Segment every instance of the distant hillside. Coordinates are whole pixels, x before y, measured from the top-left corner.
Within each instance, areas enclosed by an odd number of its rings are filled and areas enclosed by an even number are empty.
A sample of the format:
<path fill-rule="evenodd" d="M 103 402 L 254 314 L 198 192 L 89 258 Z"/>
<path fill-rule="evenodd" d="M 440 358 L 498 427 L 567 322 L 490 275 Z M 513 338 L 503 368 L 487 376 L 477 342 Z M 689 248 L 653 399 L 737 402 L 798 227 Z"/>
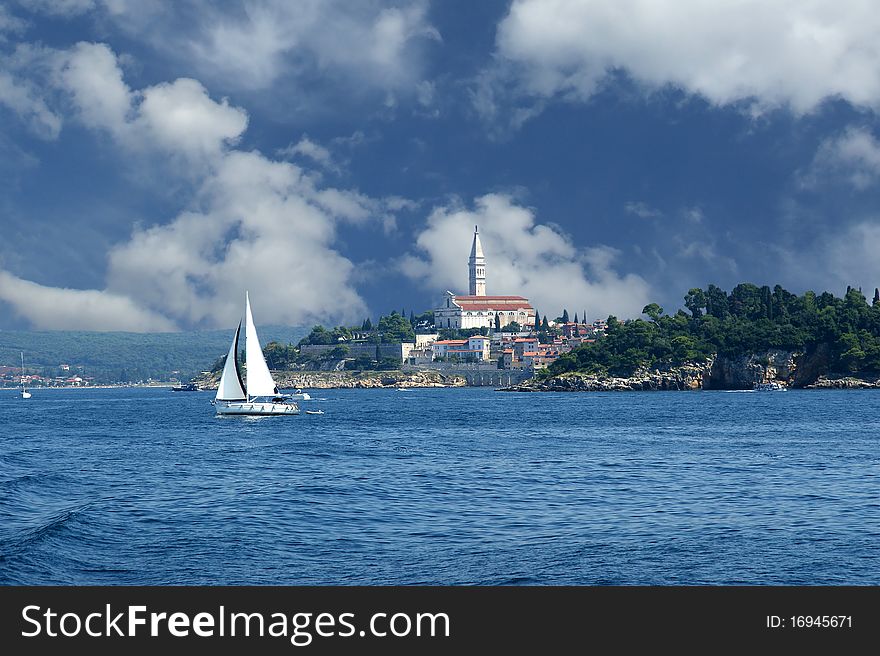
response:
<path fill-rule="evenodd" d="M 233 330 L 165 333 L 94 332 L 90 331 L 0 331 L 0 366 L 20 367 L 20 353 L 24 351 L 26 371 L 50 377 L 61 375 L 59 364 L 70 365 L 70 373 L 94 377 L 96 383 L 117 382 L 133 382 L 146 379 L 167 380 L 172 377 L 186 380 L 207 369 L 228 351 Z M 263 346 L 273 340 L 284 344 L 296 343 L 310 331 L 306 328 L 274 326 L 258 327 Z"/>

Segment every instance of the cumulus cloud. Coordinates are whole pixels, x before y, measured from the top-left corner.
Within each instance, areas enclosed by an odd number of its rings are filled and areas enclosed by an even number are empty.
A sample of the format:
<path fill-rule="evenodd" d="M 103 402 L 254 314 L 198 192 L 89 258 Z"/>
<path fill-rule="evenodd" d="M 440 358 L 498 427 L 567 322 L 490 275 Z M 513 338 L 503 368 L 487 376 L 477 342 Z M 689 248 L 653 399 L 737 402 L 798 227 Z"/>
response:
<path fill-rule="evenodd" d="M 515 0 L 498 27 L 496 45 L 499 65 L 486 81 L 496 92 L 501 83 L 516 82 L 521 93 L 540 98 L 560 96 L 583 99 L 592 96 L 609 72 L 621 69 L 650 88 L 672 85 L 701 96 L 718 105 L 745 102 L 764 107 L 786 106 L 800 113 L 811 111 L 827 97 L 840 97 L 856 105 L 874 108 L 880 104 L 880 41 L 875 37 L 880 31 L 880 14 L 869 0 L 796 0 L 720 2 L 689 0 Z M 480 94 L 484 113 L 495 107 L 491 91 Z"/>
<path fill-rule="evenodd" d="M 142 128 L 148 139 L 153 139 L 166 150 L 182 150 L 188 153 L 209 156 L 216 154 L 226 145 L 234 143 L 247 127 L 247 113 L 241 108 L 231 107 L 226 99 L 216 102 L 209 97 L 207 91 L 197 80 L 182 78 L 170 83 L 164 83 L 145 89 L 142 94 L 143 99 L 138 108 L 138 116 L 135 120 L 135 128 Z"/>
<path fill-rule="evenodd" d="M 354 264 L 333 249 L 337 222 L 344 220 L 359 220 L 371 212 L 370 201 L 352 192 L 315 187 L 313 180 L 292 164 L 270 160 L 259 154 L 234 151 L 224 156 L 199 192 L 203 211 L 182 213 L 170 223 L 135 231 L 130 241 L 113 249 L 109 255 L 108 288 L 167 314 L 185 325 L 230 326 L 241 313 L 241 298 L 246 288 L 260 309 L 260 321 L 303 324 L 329 318 L 353 320 L 364 315 L 366 305 L 351 285 Z"/>
<path fill-rule="evenodd" d="M 156 148 L 193 159 L 203 159 L 215 156 L 240 136 L 247 126 L 247 114 L 243 109 L 230 106 L 225 98 L 219 102 L 210 98 L 206 89 L 196 80 L 185 78 L 148 87 L 138 92 L 132 91 L 126 83 L 117 56 L 107 45 L 81 42 L 61 56 L 60 84 L 70 94 L 81 121 L 89 127 L 105 130 L 124 146 L 145 149 Z"/>
<path fill-rule="evenodd" d="M 10 305 L 16 315 L 25 318 L 37 329 L 53 329 L 61 327 L 72 330 L 87 330 L 153 332 L 172 331 L 176 329 L 175 323 L 158 313 L 147 310 L 126 296 L 105 291 L 72 289 L 49 287 L 21 279 L 0 268 L 0 299 Z"/>
<path fill-rule="evenodd" d="M 858 190 L 863 190 L 875 184 L 880 178 L 880 143 L 868 129 L 861 127 L 851 127 L 842 134 L 825 140 L 820 144 L 812 164 L 800 180 L 803 186 L 811 187 L 816 186 L 827 180 L 845 180 Z"/>
<path fill-rule="evenodd" d="M 446 289 L 460 292 L 467 287 L 467 260 L 474 226 L 478 224 L 487 261 L 487 294 L 520 294 L 528 297 L 540 312 L 553 315 L 563 309 L 586 307 L 593 317 L 606 316 L 611 313 L 627 317 L 636 316 L 648 301 L 649 285 L 643 278 L 632 274 L 619 274 L 614 267 L 620 252 L 607 246 L 578 249 L 559 228 L 537 222 L 533 211 L 515 203 L 511 197 L 503 194 L 489 194 L 476 199 L 473 210 L 455 205 L 435 208 L 428 218 L 426 228 L 416 237 L 418 252 L 409 254 L 401 260 L 400 267 L 403 272 L 439 292 Z"/>
<path fill-rule="evenodd" d="M 89 127 L 105 129 L 118 138 L 125 139 L 129 126 L 129 114 L 132 109 L 132 94 L 125 82 L 115 54 L 106 44 L 80 42 L 63 57 L 60 75 L 61 84 L 71 95 L 81 120 Z"/>
<path fill-rule="evenodd" d="M 320 176 L 296 165 L 233 148 L 237 139 L 248 125 L 245 111 L 211 99 L 199 81 L 184 78 L 138 90 L 127 86 L 116 54 L 105 45 L 81 43 L 70 51 L 60 53 L 59 84 L 70 96 L 81 121 L 96 131 L 109 133 L 117 143 L 137 156 L 143 152 L 201 160 L 207 166 L 195 167 L 190 180 L 195 186 L 188 208 L 172 218 L 137 224 L 129 239 L 109 250 L 105 289 L 82 290 L 45 287 L 3 271 L 1 298 L 36 327 L 147 330 L 169 330 L 178 327 L 229 327 L 240 317 L 243 293 L 247 288 L 259 310 L 260 321 L 294 324 L 358 320 L 367 313 L 366 304 L 355 289 L 355 264 L 335 249 L 337 227 L 343 224 L 362 225 L 372 220 L 383 227 L 400 203 L 373 199 L 355 191 L 322 185 Z"/>

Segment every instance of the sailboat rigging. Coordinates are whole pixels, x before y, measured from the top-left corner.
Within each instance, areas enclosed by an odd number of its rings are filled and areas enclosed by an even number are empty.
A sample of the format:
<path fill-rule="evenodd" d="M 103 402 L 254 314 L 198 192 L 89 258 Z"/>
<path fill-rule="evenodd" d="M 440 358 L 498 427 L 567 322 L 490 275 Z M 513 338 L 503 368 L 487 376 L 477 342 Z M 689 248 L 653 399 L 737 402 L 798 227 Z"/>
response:
<path fill-rule="evenodd" d="M 246 291 L 245 323 L 245 360 L 247 367 L 247 380 L 243 382 L 237 358 L 242 327 L 240 322 L 236 330 L 229 350 L 213 404 L 218 415 L 279 415 L 300 414 L 299 406 L 290 398 L 281 395 L 265 361 L 254 323 L 248 294 Z"/>

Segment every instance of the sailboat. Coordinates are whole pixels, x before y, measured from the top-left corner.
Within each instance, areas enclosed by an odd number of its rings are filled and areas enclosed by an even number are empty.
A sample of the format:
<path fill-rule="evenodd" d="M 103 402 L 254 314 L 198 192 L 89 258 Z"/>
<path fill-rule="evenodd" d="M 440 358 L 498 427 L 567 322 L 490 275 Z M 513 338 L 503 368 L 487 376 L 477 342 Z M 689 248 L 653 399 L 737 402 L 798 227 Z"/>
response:
<path fill-rule="evenodd" d="M 23 359 L 23 352 L 21 352 L 21 380 L 20 378 L 21 386 L 21 398 L 28 399 L 32 397 L 32 395 L 25 386 L 24 362 Z"/>
<path fill-rule="evenodd" d="M 241 329 L 241 321 L 235 332 L 227 357 L 213 405 L 219 415 L 284 415 L 299 414 L 300 408 L 294 401 L 281 395 L 267 366 L 257 334 L 252 315 L 249 297 L 246 291 L 245 326 L 245 359 L 247 367 L 247 382 L 243 383 L 237 359 Z"/>

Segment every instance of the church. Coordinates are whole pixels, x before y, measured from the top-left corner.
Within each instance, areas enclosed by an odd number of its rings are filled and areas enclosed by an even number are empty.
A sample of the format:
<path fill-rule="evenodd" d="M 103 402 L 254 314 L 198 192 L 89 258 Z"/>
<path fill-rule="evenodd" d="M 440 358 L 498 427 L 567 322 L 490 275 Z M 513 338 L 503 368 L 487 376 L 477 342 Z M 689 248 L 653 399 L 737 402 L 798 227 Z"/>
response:
<path fill-rule="evenodd" d="M 476 225 L 468 264 L 469 272 L 469 295 L 457 295 L 449 291 L 442 306 L 434 310 L 435 327 L 442 328 L 468 329 L 485 327 L 494 328 L 496 314 L 502 327 L 514 322 L 529 330 L 534 323 L 536 312 L 527 299 L 521 296 L 486 296 L 486 263 L 477 226 Z"/>

